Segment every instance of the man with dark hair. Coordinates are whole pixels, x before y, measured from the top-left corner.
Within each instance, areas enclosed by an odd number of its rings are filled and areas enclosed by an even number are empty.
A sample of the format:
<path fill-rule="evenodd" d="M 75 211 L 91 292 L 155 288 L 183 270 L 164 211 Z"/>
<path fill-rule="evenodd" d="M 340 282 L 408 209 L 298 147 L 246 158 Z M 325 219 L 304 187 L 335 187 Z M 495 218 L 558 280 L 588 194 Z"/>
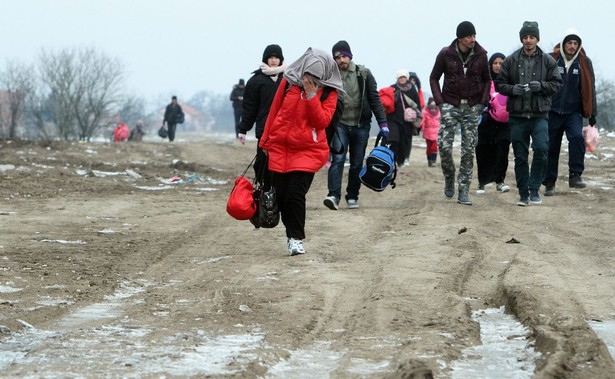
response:
<path fill-rule="evenodd" d="M 340 154 L 331 154 L 331 164 L 328 171 L 328 194 L 322 203 L 331 210 L 337 210 L 341 196 L 343 171 L 347 153 L 349 153 L 350 165 L 345 198 L 349 209 L 359 208 L 358 198 L 361 185 L 359 175 L 362 168 L 370 132 L 370 126 L 373 113 L 380 128 L 380 133 L 386 137 L 389 132 L 387 120 L 378 93 L 376 80 L 369 69 L 352 61 L 353 56 L 348 42 L 341 40 L 332 47 L 332 54 L 341 74 L 344 91 L 344 106 L 340 121 L 337 126 L 339 135 L 344 148 Z"/>
<path fill-rule="evenodd" d="M 166 123 L 167 127 L 169 141 L 172 142 L 175 137 L 176 126 L 181 115 L 183 115 L 183 111 L 180 105 L 178 104 L 176 96 L 172 96 L 172 100 L 170 104 L 168 104 L 165 110 L 163 121 L 163 127 Z"/>
<path fill-rule="evenodd" d="M 489 101 L 490 75 L 486 50 L 476 42 L 476 31 L 474 25 L 468 21 L 463 21 L 457 27 L 455 40 L 448 46 L 443 48 L 438 54 L 430 76 L 430 85 L 435 102 L 440 107 L 441 115 L 441 126 L 438 137 L 438 146 L 440 150 L 441 166 L 445 181 L 444 195 L 448 198 L 453 198 L 455 191 L 455 165 L 452 151 L 456 130 L 461 128 L 461 158 L 458 177 L 458 195 L 457 202 L 466 205 L 473 205 L 468 195 L 473 172 L 474 152 L 477 144 L 478 134 L 477 130 L 479 118 Z M 441 89 L 439 81 L 444 74 L 444 81 Z"/>
<path fill-rule="evenodd" d="M 548 118 L 551 107 L 551 97 L 557 93 L 562 86 L 562 80 L 554 58 L 544 52 L 537 46 L 539 39 L 539 32 L 538 23 L 533 21 L 525 21 L 520 31 L 519 36 L 523 46 L 508 56 L 502 64 L 500 73 L 495 80 L 496 90 L 502 94 L 508 96 L 507 105 L 512 145 L 514 153 L 514 165 L 516 181 L 520 197 L 517 205 L 524 206 L 543 203 L 539 190 L 545 175 L 549 148 Z M 529 151 L 530 145 L 533 150 L 531 170 L 529 164 Z"/>
<path fill-rule="evenodd" d="M 556 61 L 563 83 L 563 88 L 552 97 L 552 105 L 549 115 L 549 150 L 546 176 L 543 183 L 546 187 L 544 196 L 553 196 L 555 192 L 555 183 L 557 179 L 559 158 L 564 131 L 568 141 L 569 158 L 568 162 L 569 174 L 569 187 L 578 189 L 587 187 L 581 177 L 584 170 L 584 159 L 586 148 L 582 132 L 583 128 L 583 118 L 588 118 L 590 127 L 595 127 L 597 113 L 594 72 L 592 62 L 583 49 L 581 39 L 576 31 L 569 30 L 561 43 L 555 46 L 552 55 Z"/>
<path fill-rule="evenodd" d="M 241 117 L 243 100 L 245 85 L 244 79 L 240 79 L 238 84 L 234 85 L 232 91 L 230 95 L 230 101 L 232 102 L 233 112 L 234 110 L 235 128 L 236 138 L 239 139 L 239 129 Z"/>

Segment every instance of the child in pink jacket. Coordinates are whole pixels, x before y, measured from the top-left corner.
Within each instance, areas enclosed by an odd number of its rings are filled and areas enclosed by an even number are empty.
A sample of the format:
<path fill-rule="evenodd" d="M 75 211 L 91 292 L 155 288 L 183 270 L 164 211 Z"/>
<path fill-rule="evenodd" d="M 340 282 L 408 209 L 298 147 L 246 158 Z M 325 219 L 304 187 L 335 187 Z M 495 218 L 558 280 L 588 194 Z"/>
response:
<path fill-rule="evenodd" d="M 423 117 L 420 126 L 423 136 L 426 141 L 426 152 L 428 164 L 429 167 L 436 167 L 436 162 L 438 150 L 437 139 L 440 126 L 440 111 L 432 97 L 429 97 L 427 106 L 422 111 Z"/>

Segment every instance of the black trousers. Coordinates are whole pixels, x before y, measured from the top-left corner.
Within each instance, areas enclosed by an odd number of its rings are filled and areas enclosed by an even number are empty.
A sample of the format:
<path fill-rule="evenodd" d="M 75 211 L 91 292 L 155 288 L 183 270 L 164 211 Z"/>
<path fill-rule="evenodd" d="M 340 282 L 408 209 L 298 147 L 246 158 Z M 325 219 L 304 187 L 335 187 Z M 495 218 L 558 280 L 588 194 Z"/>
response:
<path fill-rule="evenodd" d="M 167 123 L 168 136 L 169 140 L 169 141 L 173 141 L 175 139 L 175 135 L 176 127 L 177 124 L 173 123 Z"/>
<path fill-rule="evenodd" d="M 239 129 L 241 121 L 242 108 L 240 107 L 238 108 L 234 108 L 234 114 L 235 128 L 236 138 L 237 138 L 240 131 Z"/>
<path fill-rule="evenodd" d="M 316 174 L 299 171 L 294 171 L 286 173 L 273 172 L 273 184 L 276 190 L 277 199 L 282 221 L 286 229 L 286 237 L 304 240 L 305 238 L 306 202 L 306 195 Z"/>

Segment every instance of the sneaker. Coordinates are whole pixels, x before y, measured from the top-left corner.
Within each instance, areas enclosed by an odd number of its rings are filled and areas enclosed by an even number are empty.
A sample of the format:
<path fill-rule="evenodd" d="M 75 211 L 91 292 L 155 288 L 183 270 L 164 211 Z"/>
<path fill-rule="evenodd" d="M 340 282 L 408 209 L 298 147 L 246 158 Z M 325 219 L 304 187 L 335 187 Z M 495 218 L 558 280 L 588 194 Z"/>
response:
<path fill-rule="evenodd" d="M 477 194 L 484 194 L 486 193 L 485 188 L 485 186 L 483 185 L 479 185 L 477 190 L 476 193 Z"/>
<path fill-rule="evenodd" d="M 542 202 L 542 198 L 539 191 L 537 190 L 530 190 L 530 202 L 533 204 L 541 204 Z"/>
<path fill-rule="evenodd" d="M 289 238 L 287 243 L 288 247 L 288 252 L 290 256 L 292 256 L 306 253 L 302 240 L 293 238 Z"/>
<path fill-rule="evenodd" d="M 554 192 L 555 186 L 554 184 L 545 184 L 545 189 L 544 196 L 554 196 L 555 194 L 555 190 Z"/>
<path fill-rule="evenodd" d="M 525 197 L 520 197 L 519 201 L 517 203 L 518 206 L 524 206 L 524 207 L 529 205 L 530 203 L 530 201 L 528 197 L 527 196 Z"/>
<path fill-rule="evenodd" d="M 510 188 L 509 186 L 502 182 L 503 183 L 497 183 L 496 188 L 498 192 L 503 192 L 501 193 L 509 192 Z"/>
<path fill-rule="evenodd" d="M 453 198 L 454 194 L 454 178 L 445 178 L 445 182 L 444 195 L 448 198 Z"/>
<path fill-rule="evenodd" d="M 348 199 L 347 202 L 347 208 L 350 209 L 358 209 L 359 207 L 358 200 L 356 199 Z"/>
<path fill-rule="evenodd" d="M 335 196 L 328 196 L 323 200 L 323 204 L 328 208 L 332 210 L 338 210 L 338 201 Z"/>
<path fill-rule="evenodd" d="M 569 187 L 572 188 L 586 188 L 586 183 L 582 182 L 581 174 L 575 173 L 570 173 L 569 178 Z"/>
<path fill-rule="evenodd" d="M 459 204 L 468 205 L 472 205 L 472 203 L 468 195 L 468 192 L 466 191 L 460 191 L 458 197 L 457 201 Z"/>
<path fill-rule="evenodd" d="M 410 164 L 409 159 L 406 159 L 403 164 L 404 167 L 408 167 Z"/>

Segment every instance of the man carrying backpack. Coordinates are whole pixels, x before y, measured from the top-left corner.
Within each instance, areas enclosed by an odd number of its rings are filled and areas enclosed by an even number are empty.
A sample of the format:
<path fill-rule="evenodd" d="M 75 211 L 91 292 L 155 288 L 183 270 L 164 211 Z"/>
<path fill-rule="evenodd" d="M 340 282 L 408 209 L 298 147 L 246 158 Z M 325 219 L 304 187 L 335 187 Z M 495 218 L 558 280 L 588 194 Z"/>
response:
<path fill-rule="evenodd" d="M 376 81 L 370 70 L 363 66 L 355 64 L 352 60 L 353 56 L 349 44 L 342 39 L 333 46 L 332 53 L 341 75 L 344 89 L 344 107 L 337 129 L 344 148 L 340 153 L 331 155 L 331 165 L 328 171 L 328 194 L 322 203 L 331 210 L 338 210 L 341 195 L 343 171 L 347 152 L 349 152 L 350 166 L 345 198 L 349 209 L 355 209 L 359 207 L 358 200 L 361 183 L 359 175 L 362 168 L 370 132 L 372 113 L 376 118 L 382 135 L 386 137 L 389 131 L 385 113 L 379 98 Z"/>

